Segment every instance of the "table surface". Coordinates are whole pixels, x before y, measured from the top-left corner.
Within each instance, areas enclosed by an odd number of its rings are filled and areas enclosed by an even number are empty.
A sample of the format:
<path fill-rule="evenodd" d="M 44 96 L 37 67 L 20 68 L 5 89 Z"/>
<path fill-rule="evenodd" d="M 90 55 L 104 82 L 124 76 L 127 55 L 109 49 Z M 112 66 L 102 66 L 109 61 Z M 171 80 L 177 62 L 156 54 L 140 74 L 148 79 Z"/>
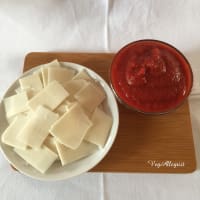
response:
<path fill-rule="evenodd" d="M 1 25 L 0 38 L 1 49 L 0 54 L 0 97 L 2 97 L 9 85 L 22 73 L 24 57 L 28 52 L 35 51 L 54 51 L 77 52 L 115 52 L 128 43 L 135 40 L 147 38 L 159 39 L 169 43 L 175 46 L 185 54 L 191 64 L 194 74 L 194 85 L 190 99 L 190 106 L 193 132 L 197 161 L 197 169 L 194 173 L 188 174 L 154 174 L 132 173 L 87 173 L 71 179 L 67 181 L 51 182 L 42 182 L 30 179 L 10 169 L 9 165 L 0 153 L 0 188 L 1 192 L 0 197 L 1 200 L 13 199 L 39 199 L 58 200 L 65 199 L 98 200 L 144 199 L 163 200 L 167 199 L 196 200 L 200 199 L 200 173 L 199 169 L 200 157 L 200 61 L 200 39 L 199 35 L 200 29 L 200 0 L 195 0 L 187 1 L 181 0 L 177 1 L 169 0 L 165 1 L 157 0 L 128 0 L 124 1 L 118 0 L 103 0 L 99 1 L 89 0 L 42 1 L 36 0 L 34 1 L 0 0 L 0 21 Z"/>

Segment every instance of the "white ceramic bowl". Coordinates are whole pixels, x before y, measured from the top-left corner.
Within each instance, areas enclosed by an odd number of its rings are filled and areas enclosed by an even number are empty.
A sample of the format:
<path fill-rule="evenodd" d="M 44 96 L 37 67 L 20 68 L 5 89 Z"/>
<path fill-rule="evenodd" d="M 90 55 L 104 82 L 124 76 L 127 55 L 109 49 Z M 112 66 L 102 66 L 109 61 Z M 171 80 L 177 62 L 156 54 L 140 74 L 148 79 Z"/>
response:
<path fill-rule="evenodd" d="M 4 144 L 0 141 L 1 149 L 5 157 L 11 165 L 13 165 L 19 172 L 32 178 L 41 180 L 50 181 L 61 180 L 76 176 L 88 171 L 96 165 L 103 159 L 110 149 L 114 141 L 117 134 L 119 121 L 119 115 L 117 103 L 112 91 L 106 82 L 97 74 L 93 71 L 81 65 L 73 63 L 65 62 L 60 63 L 65 67 L 69 67 L 75 69 L 79 71 L 83 69 L 87 71 L 90 76 L 98 82 L 100 83 L 105 92 L 107 97 L 104 103 L 104 108 L 109 112 L 113 119 L 113 123 L 106 143 L 104 147 L 93 154 L 89 156 L 74 162 L 65 166 L 61 166 L 60 162 L 55 162 L 47 171 L 45 174 L 42 174 L 29 165 L 13 151 L 11 147 Z M 4 107 L 2 101 L 0 104 L 0 116 L 1 120 L 0 127 L 0 137 L 5 129 L 8 125 L 5 115 Z M 20 86 L 17 79 L 10 87 L 5 94 L 3 98 L 10 96 L 15 94 L 15 89 Z M 24 73 L 20 78 L 29 74 L 38 69 L 39 69 L 40 65 Z"/>

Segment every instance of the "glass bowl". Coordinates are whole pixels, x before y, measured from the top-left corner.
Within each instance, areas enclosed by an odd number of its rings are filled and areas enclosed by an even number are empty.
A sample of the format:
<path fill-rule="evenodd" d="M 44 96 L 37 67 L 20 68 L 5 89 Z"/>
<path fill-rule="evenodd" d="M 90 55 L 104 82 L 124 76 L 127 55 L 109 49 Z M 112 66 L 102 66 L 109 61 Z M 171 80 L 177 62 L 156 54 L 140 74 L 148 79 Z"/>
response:
<path fill-rule="evenodd" d="M 193 83 L 193 74 L 189 63 L 183 54 L 177 49 L 171 45 L 161 41 L 148 39 L 133 42 L 125 46 L 117 52 L 112 62 L 110 69 L 110 80 L 111 86 L 117 98 L 122 104 L 131 109 L 146 114 L 163 114 L 174 110 L 180 106 L 188 97 L 191 91 Z"/>

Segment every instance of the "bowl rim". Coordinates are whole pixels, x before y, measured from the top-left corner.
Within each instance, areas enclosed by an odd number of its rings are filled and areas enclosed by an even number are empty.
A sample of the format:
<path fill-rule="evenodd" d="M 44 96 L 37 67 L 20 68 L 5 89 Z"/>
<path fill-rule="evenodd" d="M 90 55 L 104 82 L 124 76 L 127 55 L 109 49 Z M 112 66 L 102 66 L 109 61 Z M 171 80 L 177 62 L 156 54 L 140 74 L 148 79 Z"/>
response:
<path fill-rule="evenodd" d="M 191 66 L 189 62 L 183 53 L 178 49 L 172 45 L 166 42 L 160 40 L 154 39 L 139 39 L 141 40 L 136 40 L 129 43 L 124 46 L 115 54 L 113 59 L 112 60 L 109 70 L 109 82 L 114 94 L 119 102 L 127 108 L 133 111 L 135 111 L 142 114 L 149 115 L 160 115 L 167 114 L 176 110 L 177 109 L 186 102 L 187 99 L 191 92 L 193 85 L 193 81 L 194 79 L 192 70 Z M 119 96 L 114 88 L 112 78 L 112 68 L 114 64 L 115 60 L 121 52 L 128 48 L 132 45 L 141 42 L 153 42 L 162 44 L 167 46 L 173 49 L 182 57 L 184 61 L 187 65 L 189 72 L 191 80 L 191 84 L 189 88 L 188 89 L 188 94 L 182 99 L 178 105 L 172 108 L 162 112 L 146 112 L 131 106 L 127 103 Z"/>
<path fill-rule="evenodd" d="M 21 173 L 31 178 L 36 180 L 47 181 L 53 181 L 66 180 L 73 177 L 77 176 L 89 171 L 102 161 L 103 158 L 107 155 L 111 148 L 116 138 L 118 132 L 119 122 L 119 111 L 117 102 L 112 90 L 109 86 L 109 85 L 98 73 L 91 69 L 83 65 L 71 62 L 65 62 L 59 61 L 59 63 L 66 65 L 70 68 L 75 69 L 78 71 L 84 70 L 94 79 L 100 84 L 106 94 L 106 95 L 108 99 L 108 93 L 110 98 L 110 103 L 112 100 L 112 106 L 113 107 L 109 106 L 110 112 L 112 109 L 112 113 L 113 123 L 110 132 L 105 145 L 102 149 L 98 149 L 97 153 L 101 151 L 100 157 L 99 155 L 93 164 L 88 167 L 84 167 L 87 169 L 81 171 L 81 172 L 73 174 L 70 177 L 69 175 L 60 177 L 52 178 L 53 177 L 47 178 L 45 178 L 45 173 L 43 177 L 38 177 L 32 174 L 25 172 L 19 168 L 17 164 L 15 164 L 15 161 L 7 156 L 5 150 L 2 146 L 2 142 L 0 142 L 0 149 L 5 159 Z M 34 71 L 38 70 L 41 66 L 42 65 L 38 65 L 25 72 L 14 81 L 13 82 L 8 88 L 4 94 L 0 102 L 0 106 L 2 110 L 3 105 L 3 101 L 7 96 L 11 89 L 12 88 L 16 85 L 19 79 L 33 73 Z M 0 138 L 3 132 L 3 130 L 0 134 Z M 21 157 L 19 158 L 21 159 L 25 162 Z M 113 115 L 114 112 L 115 115 Z M 81 158 L 84 159 L 86 158 Z"/>

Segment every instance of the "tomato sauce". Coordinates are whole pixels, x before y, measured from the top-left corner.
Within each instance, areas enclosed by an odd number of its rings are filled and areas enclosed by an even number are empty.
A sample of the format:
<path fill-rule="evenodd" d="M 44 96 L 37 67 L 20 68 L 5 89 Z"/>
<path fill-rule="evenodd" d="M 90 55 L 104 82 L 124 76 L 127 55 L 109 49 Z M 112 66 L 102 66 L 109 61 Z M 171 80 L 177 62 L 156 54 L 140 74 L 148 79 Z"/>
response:
<path fill-rule="evenodd" d="M 189 64 L 183 55 L 175 48 L 165 43 L 152 40 L 142 40 L 140 41 L 131 43 L 123 48 L 116 54 L 111 67 L 111 83 L 118 97 L 129 106 L 139 111 L 151 113 L 160 112 L 166 112 L 177 107 L 188 95 L 192 86 L 192 72 Z"/>

